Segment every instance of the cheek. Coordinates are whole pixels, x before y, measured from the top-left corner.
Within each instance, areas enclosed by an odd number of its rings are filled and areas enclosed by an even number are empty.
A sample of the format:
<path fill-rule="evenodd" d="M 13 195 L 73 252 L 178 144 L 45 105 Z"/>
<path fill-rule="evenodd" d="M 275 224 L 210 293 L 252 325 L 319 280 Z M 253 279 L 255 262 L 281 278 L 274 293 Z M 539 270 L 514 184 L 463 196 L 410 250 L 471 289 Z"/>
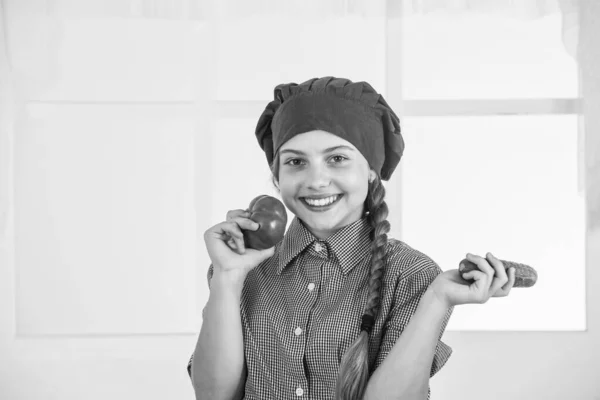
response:
<path fill-rule="evenodd" d="M 282 199 L 285 205 L 289 208 L 290 203 L 294 201 L 294 199 L 297 195 L 298 191 L 298 186 L 296 182 L 290 177 L 287 176 L 280 179 L 279 186 L 279 191 Z"/>
<path fill-rule="evenodd" d="M 334 171 L 331 176 L 331 183 L 335 188 L 351 194 L 354 197 L 366 198 L 368 190 L 368 171 L 366 174 L 363 168 L 356 168 Z M 294 201 L 302 189 L 303 185 L 303 177 L 299 174 L 285 174 L 280 171 L 279 190 L 282 198 L 286 207 L 290 203 Z"/>
<path fill-rule="evenodd" d="M 368 190 L 368 175 L 364 174 L 362 170 L 357 169 L 347 174 L 345 179 L 347 190 L 353 193 L 357 196 L 362 197 L 366 197 Z"/>

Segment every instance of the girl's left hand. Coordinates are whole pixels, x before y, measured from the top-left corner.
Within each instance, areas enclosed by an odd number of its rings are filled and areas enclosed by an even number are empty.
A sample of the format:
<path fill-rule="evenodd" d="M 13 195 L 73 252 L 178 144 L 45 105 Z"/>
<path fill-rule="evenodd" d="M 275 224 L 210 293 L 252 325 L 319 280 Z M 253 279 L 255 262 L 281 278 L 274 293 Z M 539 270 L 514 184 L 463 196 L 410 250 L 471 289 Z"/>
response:
<path fill-rule="evenodd" d="M 457 269 L 445 271 L 436 278 L 432 283 L 430 287 L 439 299 L 448 307 L 463 304 L 482 304 L 488 301 L 490 297 L 504 297 L 508 295 L 515 282 L 515 268 L 510 268 L 507 273 L 502 262 L 490 253 L 487 253 L 487 259 L 476 255 L 467 254 L 467 259 L 476 264 L 479 269 L 463 274 Z M 464 276 L 467 279 L 474 279 L 474 281 L 467 281 L 460 276 Z"/>

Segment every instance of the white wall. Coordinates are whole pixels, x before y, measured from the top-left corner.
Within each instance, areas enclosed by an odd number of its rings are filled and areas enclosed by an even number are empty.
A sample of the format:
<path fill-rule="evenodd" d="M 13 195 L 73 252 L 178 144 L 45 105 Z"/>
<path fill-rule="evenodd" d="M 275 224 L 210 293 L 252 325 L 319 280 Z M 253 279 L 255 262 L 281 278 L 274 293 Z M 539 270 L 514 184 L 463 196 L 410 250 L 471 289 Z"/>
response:
<path fill-rule="evenodd" d="M 194 347 L 200 325 L 200 311 L 208 295 L 205 274 L 208 263 L 200 232 L 223 217 L 224 211 L 247 203 L 255 192 L 273 192 L 265 163 L 253 136 L 253 125 L 276 83 L 328 74 L 367 80 L 377 88 L 389 87 L 389 38 L 385 38 L 385 1 L 356 2 L 367 22 L 351 15 L 335 20 L 310 20 L 300 36 L 290 34 L 288 19 L 268 24 L 259 14 L 235 27 L 208 22 L 234 11 L 210 2 L 173 2 L 161 9 L 158 2 L 104 2 L 95 4 L 64 1 L 4 1 L 0 49 L 0 360 L 0 399 L 194 398 L 184 366 Z M 536 300 L 534 290 L 513 294 L 520 302 L 495 300 L 485 306 L 488 313 L 527 308 L 516 323 L 507 314 L 492 323 L 468 318 L 443 338 L 455 351 L 447 365 L 432 381 L 432 399 L 600 399 L 600 296 L 594 290 L 600 283 L 600 182 L 600 115 L 592 110 L 600 110 L 600 3 L 582 1 L 581 76 L 585 122 L 586 244 L 575 282 L 586 287 L 585 296 L 570 283 L 568 258 L 565 262 L 565 285 L 548 285 Z M 409 244 L 415 244 L 438 260 L 447 257 L 415 229 L 402 232 Z M 574 292 L 566 304 L 573 308 L 573 320 L 566 319 L 568 308 L 554 318 L 540 299 L 558 299 Z M 541 80 L 530 88 L 538 96 L 569 96 L 570 85 L 555 92 Z M 401 212 L 412 209 L 415 199 L 403 198 Z M 511 89 L 497 84 L 498 97 L 510 96 Z M 362 49 L 361 57 L 372 62 L 359 62 L 354 49 Z M 400 199 L 393 183 L 389 198 Z M 236 143 L 235 159 L 226 151 Z M 419 98 L 419 85 L 413 85 L 413 97 Z M 552 259 L 551 249 L 539 259 Z"/>
<path fill-rule="evenodd" d="M 456 351 L 447 365 L 447 370 L 432 380 L 432 389 L 439 399 L 475 399 L 479 398 L 508 399 L 600 399 L 600 295 L 596 289 L 600 282 L 600 216 L 598 212 L 600 201 L 600 116 L 596 111 L 600 106 L 600 47 L 597 42 L 600 35 L 600 3 L 593 1 L 581 1 L 581 54 L 583 113 L 585 117 L 585 173 L 587 210 L 586 227 L 586 285 L 587 329 L 583 332 L 447 332 L 445 338 Z M 565 291 L 561 285 L 555 288 L 555 296 L 562 297 Z M 565 286 L 569 286 L 569 265 L 565 265 Z M 531 318 L 536 318 L 536 310 L 531 310 Z"/>

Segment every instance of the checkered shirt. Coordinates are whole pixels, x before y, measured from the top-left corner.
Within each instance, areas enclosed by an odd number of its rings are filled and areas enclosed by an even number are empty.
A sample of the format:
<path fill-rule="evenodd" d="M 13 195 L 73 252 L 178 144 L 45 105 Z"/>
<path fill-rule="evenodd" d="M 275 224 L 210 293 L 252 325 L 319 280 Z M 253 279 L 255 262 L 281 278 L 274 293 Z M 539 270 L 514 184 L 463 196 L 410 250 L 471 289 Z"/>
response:
<path fill-rule="evenodd" d="M 346 350 L 360 333 L 361 318 L 364 313 L 368 294 L 368 284 L 371 253 L 370 226 L 365 217 L 343 228 L 325 240 L 318 240 L 296 216 L 282 240 L 276 247 L 274 255 L 249 272 L 244 284 L 240 306 L 247 373 L 244 400 L 332 399 L 341 359 Z M 387 258 L 382 278 L 380 310 L 369 338 L 369 369 L 371 374 L 381 364 L 407 325 L 426 289 L 442 270 L 431 258 L 398 240 L 388 239 L 386 250 Z M 429 377 L 441 369 L 452 353 L 452 349 L 440 340 L 453 310 L 451 307 L 445 316 L 439 336 Z M 208 272 L 209 288 L 213 270 L 211 265 Z M 192 355 L 187 368 L 191 378 Z"/>

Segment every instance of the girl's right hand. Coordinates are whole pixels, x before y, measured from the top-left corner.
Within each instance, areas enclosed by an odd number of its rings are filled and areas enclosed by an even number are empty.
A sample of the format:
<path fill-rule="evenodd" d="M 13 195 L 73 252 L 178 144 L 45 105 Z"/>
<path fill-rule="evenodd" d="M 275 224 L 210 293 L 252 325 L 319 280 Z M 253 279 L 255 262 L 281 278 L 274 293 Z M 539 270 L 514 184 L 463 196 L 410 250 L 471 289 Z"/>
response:
<path fill-rule="evenodd" d="M 225 221 L 218 224 L 208 229 L 204 235 L 205 244 L 210 258 L 213 264 L 215 274 L 220 274 L 239 283 L 241 281 L 242 284 L 248 272 L 260 264 L 260 263 L 274 254 L 274 247 L 260 251 L 253 249 L 249 249 L 245 248 L 242 229 L 255 231 L 260 226 L 255 222 L 249 219 L 250 213 L 245 210 L 238 209 L 228 211 Z"/>

